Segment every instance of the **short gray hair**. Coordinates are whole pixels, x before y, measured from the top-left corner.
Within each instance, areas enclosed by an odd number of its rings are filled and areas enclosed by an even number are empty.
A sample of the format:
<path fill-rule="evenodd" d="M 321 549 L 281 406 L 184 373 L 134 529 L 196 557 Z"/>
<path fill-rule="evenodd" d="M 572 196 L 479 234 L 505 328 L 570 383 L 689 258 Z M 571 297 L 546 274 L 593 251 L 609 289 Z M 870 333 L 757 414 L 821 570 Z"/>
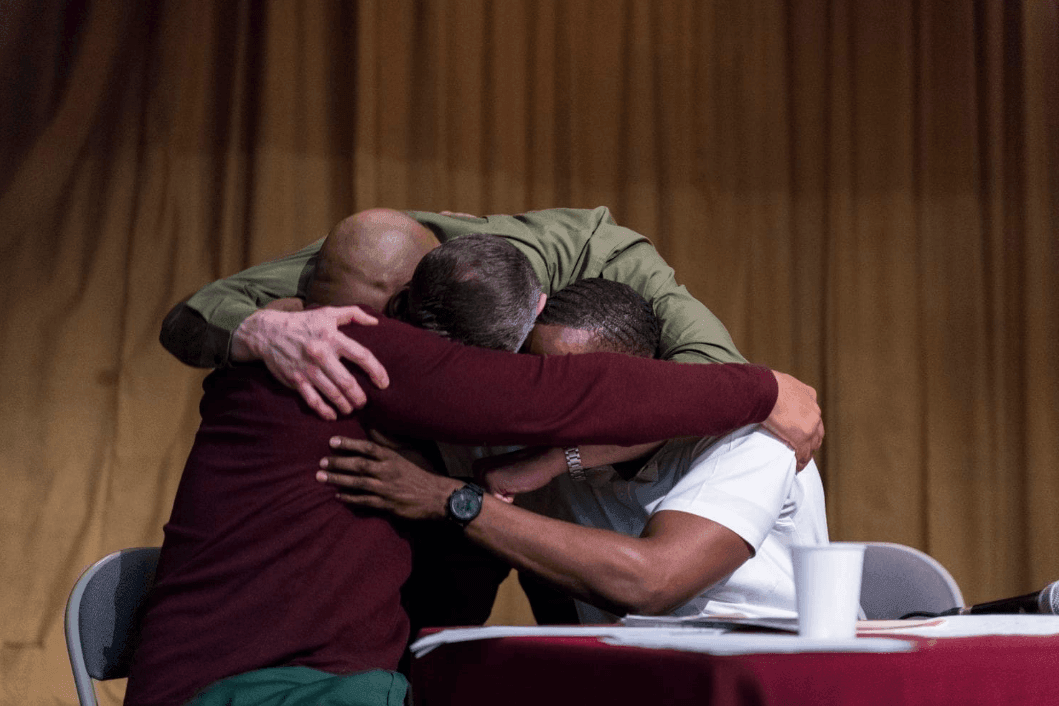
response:
<path fill-rule="evenodd" d="M 451 240 L 428 253 L 420 262 L 407 289 L 395 295 L 386 311 L 394 317 L 468 345 L 511 351 L 519 350 L 534 325 L 537 305 L 542 292 L 541 285 L 526 256 L 501 236 L 487 234 L 470 234 Z"/>

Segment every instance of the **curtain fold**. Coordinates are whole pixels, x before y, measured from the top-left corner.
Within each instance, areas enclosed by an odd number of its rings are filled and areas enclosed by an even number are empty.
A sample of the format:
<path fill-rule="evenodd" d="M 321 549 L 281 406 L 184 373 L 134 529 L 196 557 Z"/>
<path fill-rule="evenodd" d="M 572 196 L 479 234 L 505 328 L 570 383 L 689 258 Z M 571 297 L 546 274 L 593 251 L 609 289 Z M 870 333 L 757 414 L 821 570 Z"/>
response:
<path fill-rule="evenodd" d="M 0 698 L 3 704 L 76 702 L 62 637 L 62 605 L 80 570 L 117 547 L 157 544 L 195 428 L 202 372 L 182 367 L 157 345 L 158 326 L 167 309 L 202 284 L 320 238 L 340 217 L 371 206 L 499 214 L 558 206 L 610 206 L 619 222 L 649 236 L 690 290 L 724 320 L 744 355 L 813 383 L 821 395 L 828 435 L 820 454 L 834 539 L 902 541 L 931 553 L 952 571 L 970 602 L 1038 589 L 1059 575 L 1059 473 L 1059 286 L 1059 4 L 1054 0 L 960 2 L 545 0 L 232 1 L 12 0 L 0 12 L 0 76 L 9 90 L 0 110 L 0 475 L 0 542 L 6 578 L 0 585 Z M 121 683 L 101 688 L 102 703 L 120 702 Z M 513 619 L 515 608 L 500 607 L 497 620 Z"/>

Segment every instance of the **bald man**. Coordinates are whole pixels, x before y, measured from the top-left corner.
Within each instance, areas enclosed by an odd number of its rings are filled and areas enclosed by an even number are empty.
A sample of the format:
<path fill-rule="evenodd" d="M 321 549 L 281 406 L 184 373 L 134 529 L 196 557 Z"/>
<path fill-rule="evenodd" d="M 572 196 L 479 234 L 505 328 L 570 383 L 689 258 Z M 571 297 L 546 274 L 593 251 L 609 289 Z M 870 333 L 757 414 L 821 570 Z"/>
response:
<path fill-rule="evenodd" d="M 326 420 L 337 419 L 336 411 L 322 400 L 321 394 L 334 402 L 342 414 L 348 414 L 365 403 L 367 397 L 340 359 L 356 361 L 380 388 L 389 385 L 388 375 L 371 351 L 338 331 L 338 326 L 351 322 L 370 323 L 375 319 L 365 314 L 362 305 L 383 312 L 390 297 L 411 280 L 414 270 L 424 255 L 440 244 L 431 231 L 401 212 L 381 208 L 364 211 L 345 218 L 334 227 L 311 260 L 313 266 L 308 270 L 307 298 L 326 306 L 303 312 L 303 300 L 292 296 L 273 300 L 241 322 L 231 339 L 230 358 L 236 362 L 263 361 L 276 378 L 302 395 L 308 405 Z M 196 325 L 177 322 L 188 319 L 188 307 L 181 303 L 168 316 L 162 330 L 171 337 L 167 345 L 172 351 L 187 344 L 175 340 L 198 335 Z"/>

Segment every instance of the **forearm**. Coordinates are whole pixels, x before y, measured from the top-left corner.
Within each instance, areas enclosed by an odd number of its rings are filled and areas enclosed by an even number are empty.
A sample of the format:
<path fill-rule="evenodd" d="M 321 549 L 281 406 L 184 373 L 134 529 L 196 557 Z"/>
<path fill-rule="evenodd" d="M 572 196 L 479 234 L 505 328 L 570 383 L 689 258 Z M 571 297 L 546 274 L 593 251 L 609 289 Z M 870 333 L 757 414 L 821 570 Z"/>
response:
<path fill-rule="evenodd" d="M 578 446 L 582 464 L 586 468 L 590 468 L 623 462 L 645 457 L 658 449 L 665 441 L 657 441 L 640 444 L 628 445 L 609 445 L 587 444 Z"/>
<path fill-rule="evenodd" d="M 480 515 L 465 528 L 468 538 L 492 552 L 519 570 L 533 573 L 574 597 L 618 615 L 630 614 L 660 615 L 671 612 L 734 571 L 753 554 L 743 539 L 725 527 L 704 518 L 681 512 L 663 512 L 653 516 L 641 537 L 631 537 L 612 531 L 582 526 L 541 516 L 486 495 Z"/>
<path fill-rule="evenodd" d="M 679 436 L 711 436 L 766 419 L 776 402 L 778 388 L 771 370 L 745 365 L 691 366 L 613 354 L 543 357 L 503 353 L 452 344 L 436 336 L 386 319 L 375 327 L 358 327 L 355 336 L 374 352 L 390 374 L 391 388 L 371 391 L 371 402 L 365 411 L 375 425 L 413 435 L 459 443 L 492 444 L 543 444 L 562 446 L 584 443 L 611 444 L 637 444 Z M 645 394 L 630 398 L 628 389 L 645 390 Z"/>
<path fill-rule="evenodd" d="M 173 308 L 163 322 L 160 338 L 163 347 L 183 362 L 198 367 L 220 367 L 230 361 L 233 332 L 254 312 L 274 300 L 298 295 L 310 271 L 310 259 L 319 250 L 320 240 L 293 254 L 248 269 L 224 279 L 208 284 L 186 300 Z"/>
<path fill-rule="evenodd" d="M 664 612 L 672 608 L 658 603 L 652 579 L 659 567 L 652 566 L 650 555 L 644 551 L 645 540 L 548 518 L 486 495 L 480 515 L 465 529 L 468 538 L 495 554 L 518 570 L 533 573 L 570 595 L 616 614 Z"/>
<path fill-rule="evenodd" d="M 552 447 L 528 447 L 513 452 L 481 459 L 475 462 L 475 474 L 489 491 L 506 500 L 511 500 L 514 496 L 543 487 L 555 478 L 572 470 L 564 449 Z M 663 445 L 664 440 L 631 446 L 613 445 L 579 445 L 578 450 L 582 466 L 586 472 L 586 480 L 596 481 L 596 468 L 603 467 L 610 470 L 612 464 L 642 459 Z"/>

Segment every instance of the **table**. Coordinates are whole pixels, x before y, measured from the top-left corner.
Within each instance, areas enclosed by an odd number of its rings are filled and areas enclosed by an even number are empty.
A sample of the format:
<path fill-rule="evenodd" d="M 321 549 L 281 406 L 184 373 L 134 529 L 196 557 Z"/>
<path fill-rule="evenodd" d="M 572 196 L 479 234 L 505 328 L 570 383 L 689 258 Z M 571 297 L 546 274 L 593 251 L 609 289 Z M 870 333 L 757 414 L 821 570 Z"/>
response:
<path fill-rule="evenodd" d="M 512 637 L 444 645 L 412 661 L 411 682 L 416 706 L 437 706 L 444 704 L 478 705 L 593 706 L 597 704 L 695 704 L 715 706 L 822 706 L 836 704 L 892 706 L 899 704 L 934 706 L 938 704 L 1059 704 L 1059 636 L 1018 636 L 951 638 L 905 637 L 915 643 L 915 651 L 892 653 L 808 653 L 723 656 L 605 644 L 594 637 Z"/>

